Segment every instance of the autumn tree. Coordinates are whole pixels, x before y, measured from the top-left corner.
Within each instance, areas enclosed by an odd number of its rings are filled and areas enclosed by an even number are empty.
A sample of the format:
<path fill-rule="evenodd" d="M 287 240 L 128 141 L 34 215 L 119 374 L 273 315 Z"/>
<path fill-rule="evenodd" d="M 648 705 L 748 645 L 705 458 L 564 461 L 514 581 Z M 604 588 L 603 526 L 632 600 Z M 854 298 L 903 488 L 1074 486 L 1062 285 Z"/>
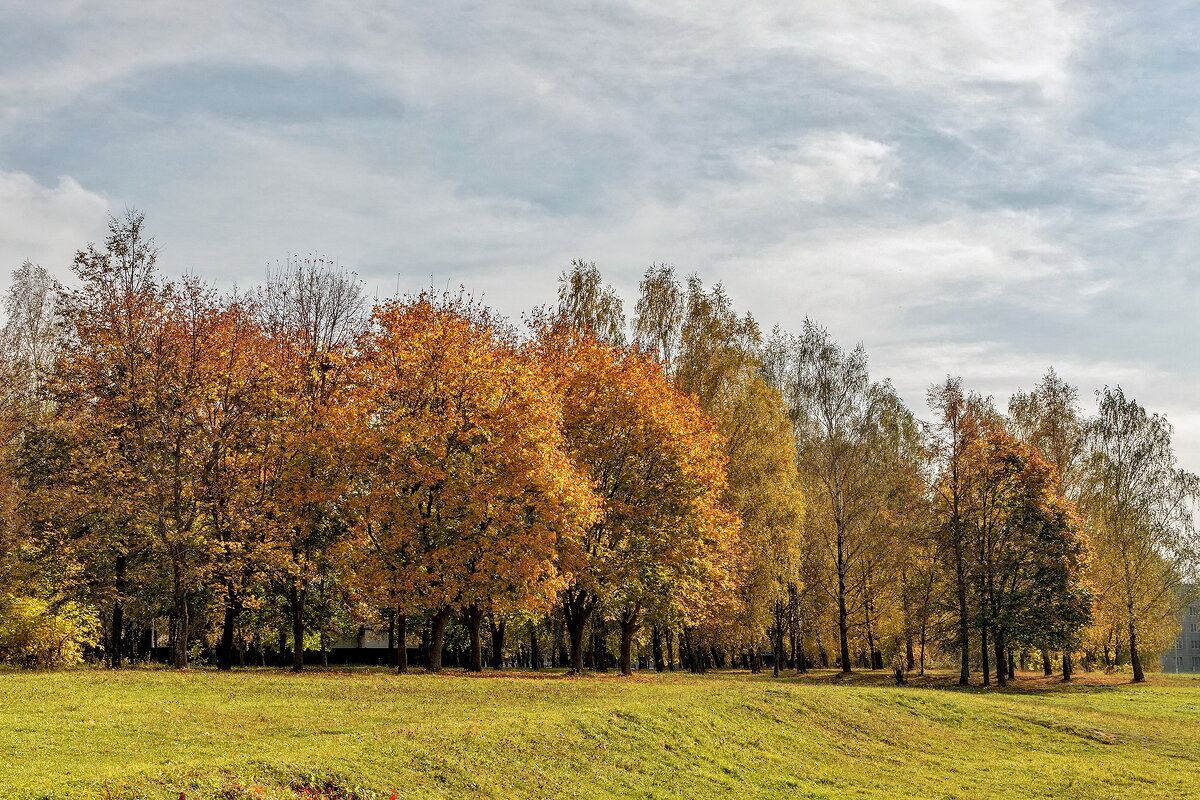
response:
<path fill-rule="evenodd" d="M 877 488 L 877 509 L 872 522 L 873 535 L 862 553 L 862 588 L 863 628 L 872 669 L 882 669 L 884 665 L 883 647 L 904 649 L 905 668 L 914 668 L 913 643 L 914 622 L 928 611 L 924 596 L 909 590 L 910 571 L 920 575 L 921 567 L 910 560 L 921 551 L 922 540 L 928 538 L 929 509 L 927 492 L 928 480 L 926 454 L 920 428 L 915 418 L 888 382 L 876 387 L 877 417 L 870 444 Z"/>
<path fill-rule="evenodd" d="M 827 332 L 808 320 L 799 336 L 778 335 L 774 343 L 777 380 L 782 389 L 794 424 L 798 462 L 808 498 L 808 521 L 820 551 L 830 566 L 824 586 L 836 605 L 838 644 L 841 671 L 851 672 L 850 633 L 856 598 L 855 587 L 864 578 L 863 559 L 872 543 L 880 508 L 875 456 L 883 387 L 870 381 L 865 353 L 861 346 L 848 352 L 834 343 Z"/>
<path fill-rule="evenodd" d="M 561 596 L 569 635 L 571 670 L 583 670 L 583 632 L 601 602 L 617 617 L 621 632 L 621 671 L 629 674 L 632 643 L 643 613 L 656 605 L 676 603 L 683 614 L 695 613 L 704 586 L 721 581 L 711 559 L 735 525 L 732 517 L 719 506 L 726 479 L 719 435 L 694 402 L 671 384 L 657 361 L 641 353 L 601 341 L 594 334 L 561 321 L 544 321 L 537 336 L 540 358 L 553 369 L 564 402 L 563 428 L 569 453 L 586 473 L 600 503 L 600 517 L 584 532 L 581 564 Z"/>
<path fill-rule="evenodd" d="M 1149 413 L 1118 386 L 1099 392 L 1099 413 L 1087 430 L 1088 454 L 1081 502 L 1091 522 L 1096 560 L 1095 575 L 1098 584 L 1116 586 L 1116 591 L 1100 595 L 1120 604 L 1127 635 L 1127 644 L 1135 683 L 1145 680 L 1140 637 L 1144 628 L 1153 624 L 1163 615 L 1177 612 L 1180 584 L 1197 557 L 1194 515 L 1199 479 L 1177 466 L 1171 440 L 1172 428 L 1164 417 Z"/>
<path fill-rule="evenodd" d="M 994 650 L 997 684 L 1007 685 L 1006 655 L 1013 644 L 1069 649 L 1090 617 L 1091 597 L 1084 576 L 1089 554 L 1081 519 L 1070 502 L 1060 495 L 1057 471 L 1029 446 L 1019 442 L 996 421 L 986 421 L 982 436 L 971 442 L 965 458 L 974 477 L 969 496 L 971 508 L 969 522 L 977 548 L 979 628 L 990 632 Z"/>
<path fill-rule="evenodd" d="M 802 506 L 790 420 L 779 392 L 768 384 L 764 373 L 759 332 L 752 316 L 739 316 L 721 285 L 708 288 L 694 275 L 682 285 L 669 265 L 652 265 L 643 278 L 634 327 L 638 344 L 659 358 L 680 389 L 695 396 L 704 413 L 716 421 L 725 444 L 728 486 L 722 502 L 743 521 L 730 548 L 728 571 L 734 579 L 736 601 L 712 617 L 727 630 L 727 643 L 752 647 L 756 667 L 762 636 L 769 625 L 776 652 L 781 652 L 786 626 L 795 620 L 788 603 L 789 587 L 795 589 Z"/>
<path fill-rule="evenodd" d="M 959 378 L 948 377 L 943 384 L 932 386 L 928 393 L 928 403 L 936 418 L 929 431 L 931 453 L 937 473 L 935 478 L 933 496 L 939 524 L 939 548 L 950 575 L 954 609 L 957 617 L 957 644 L 959 652 L 959 685 L 968 685 L 970 673 L 970 632 L 972 619 L 970 597 L 972 580 L 969 496 L 975 476 L 967 454 L 980 435 L 981 418 L 986 416 L 985 402 L 977 395 L 964 392 Z"/>
<path fill-rule="evenodd" d="M 259 314 L 252 297 L 233 295 L 221 298 L 208 312 L 211 317 L 212 363 L 206 389 L 195 404 L 195 422 L 205 433 L 199 446 L 200 492 L 210 539 L 209 581 L 221 602 L 221 623 L 216 655 L 217 669 L 228 670 L 233 666 L 234 638 L 241 615 L 258 590 L 261 578 L 270 564 L 270 546 L 261 533 L 270 530 L 274 512 L 270 496 L 270 465 L 278 455 L 280 398 L 272 361 L 275 350 L 259 323 Z"/>
<path fill-rule="evenodd" d="M 162 560 L 169 576 L 172 663 L 185 667 L 190 629 L 190 599 L 202 580 L 205 552 L 196 445 L 205 436 L 195 419 L 195 403 L 208 389 L 213 341 L 210 326 L 211 295 L 195 281 L 178 285 L 161 282 L 156 269 L 157 250 L 152 239 L 144 235 L 144 217 L 131 211 L 123 219 L 113 219 L 104 247 L 90 246 L 76 255 L 75 271 L 82 287 L 66 295 L 63 311 L 69 326 L 68 344 L 58 360 L 53 390 L 59 417 L 71 421 L 72 447 L 60 477 L 89 494 L 102 514 L 88 513 L 84 529 L 107 531 L 115 565 L 114 635 L 120 628 L 126 562 L 137 541 L 144 541 Z M 119 636 L 111 645 L 120 651 Z"/>
<path fill-rule="evenodd" d="M 1021 440 L 1030 445 L 1055 468 L 1060 494 L 1075 502 L 1079 501 L 1082 488 L 1082 471 L 1086 455 L 1086 423 L 1080 412 L 1077 391 L 1051 368 L 1032 391 L 1014 393 L 1009 401 L 1008 412 L 1013 431 Z M 1041 657 L 1045 674 L 1050 675 L 1053 670 L 1049 649 L 1041 648 Z M 1071 651 L 1066 649 L 1062 653 L 1064 678 L 1069 679 L 1071 674 Z"/>
<path fill-rule="evenodd" d="M 534 358 L 537 351 L 520 347 L 512 332 L 485 309 L 463 297 L 436 298 L 424 295 L 410 301 L 394 301 L 375 308 L 370 332 L 363 340 L 355 374 L 356 409 L 362 432 L 356 440 L 356 469 L 353 491 L 354 526 L 371 568 L 385 579 L 401 621 L 410 610 L 427 609 L 435 615 L 429 670 L 440 670 L 442 625 L 452 609 L 463 611 L 470 641 L 470 670 L 482 669 L 480 623 L 486 612 L 547 610 L 575 567 L 583 531 L 595 513 L 587 481 L 563 450 L 562 405 L 551 375 Z"/>
<path fill-rule="evenodd" d="M 59 300 L 62 288 L 44 268 L 27 261 L 12 274 L 9 289 L 4 301 L 6 320 L 0 332 L 0 478 L 0 564 L 6 563 L 17 546 L 16 537 L 23 525 L 22 500 L 18 479 L 20 453 L 44 423 L 52 409 L 46 388 L 59 352 L 63 346 L 65 333 Z"/>
<path fill-rule="evenodd" d="M 86 646 L 98 644 L 98 626 L 90 603 L 107 595 L 96 586 L 100 563 L 92 560 L 87 552 L 72 546 L 51 525 L 40 503 L 32 502 L 29 491 L 35 461 L 53 423 L 53 403 L 47 390 L 65 335 L 60 303 L 61 286 L 44 268 L 26 261 L 12 274 L 4 305 L 6 320 L 0 335 L 0 562 L 0 662 L 48 667 L 70 664 L 80 660 Z M 109 665 L 119 666 L 120 654 L 109 654 Z"/>
<path fill-rule="evenodd" d="M 345 520 L 338 514 L 338 501 L 345 489 L 346 471 L 342 463 L 346 452 L 342 426 L 351 351 L 365 320 L 362 287 L 355 277 L 322 258 L 291 261 L 271 276 L 256 298 L 261 327 L 273 346 L 272 363 L 278 405 L 272 458 L 264 466 L 269 472 L 266 482 L 272 508 L 269 515 L 273 555 L 269 573 L 287 597 L 292 631 L 292 669 L 300 672 L 304 668 L 305 612 L 309 584 L 315 577 L 333 566 L 327 554 L 345 530 Z"/>
<path fill-rule="evenodd" d="M 634 332 L 636 340 L 645 348 L 657 354 L 670 373 L 679 346 L 687 303 L 687 296 L 671 265 L 655 264 L 647 270 L 640 284 L 640 294 L 635 310 Z"/>
<path fill-rule="evenodd" d="M 621 299 L 610 286 L 604 284 L 601 274 L 595 263 L 576 259 L 560 276 L 558 293 L 559 297 L 558 312 L 562 317 L 581 330 L 589 332 L 600 339 L 618 345 L 625 342 L 625 317 Z"/>

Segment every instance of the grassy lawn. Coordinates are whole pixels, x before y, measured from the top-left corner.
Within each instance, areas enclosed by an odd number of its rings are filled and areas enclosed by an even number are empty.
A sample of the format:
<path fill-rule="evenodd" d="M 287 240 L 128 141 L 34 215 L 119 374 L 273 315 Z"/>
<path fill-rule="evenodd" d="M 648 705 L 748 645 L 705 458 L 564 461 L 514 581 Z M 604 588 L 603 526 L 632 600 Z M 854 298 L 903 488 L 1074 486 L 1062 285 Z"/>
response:
<path fill-rule="evenodd" d="M 1008 691 L 951 688 L 945 678 L 907 687 L 888 686 L 883 676 L 858 676 L 845 682 L 828 673 L 785 679 L 734 674 L 567 678 L 523 673 L 395 676 L 381 671 L 287 673 L 269 670 L 235 672 L 134 670 L 119 672 L 0 672 L 0 798 L 217 798 L 306 796 L 304 786 L 331 786 L 320 797 L 405 798 L 991 798 L 1121 798 L 1197 796 L 1200 791 L 1200 679 L 1154 675 L 1146 686 L 1086 675 L 1069 688 L 1028 675 Z"/>

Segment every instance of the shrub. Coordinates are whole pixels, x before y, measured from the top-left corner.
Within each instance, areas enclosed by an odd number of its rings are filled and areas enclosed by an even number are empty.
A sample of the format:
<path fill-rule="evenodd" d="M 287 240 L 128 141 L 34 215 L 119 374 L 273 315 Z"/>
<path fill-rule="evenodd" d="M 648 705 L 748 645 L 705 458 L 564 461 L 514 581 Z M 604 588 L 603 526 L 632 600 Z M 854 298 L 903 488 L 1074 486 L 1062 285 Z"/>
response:
<path fill-rule="evenodd" d="M 51 667 L 75 664 L 82 660 L 84 647 L 96 644 L 96 617 L 78 603 L 70 602 L 54 605 L 43 599 L 0 592 L 0 662 L 27 667 Z"/>

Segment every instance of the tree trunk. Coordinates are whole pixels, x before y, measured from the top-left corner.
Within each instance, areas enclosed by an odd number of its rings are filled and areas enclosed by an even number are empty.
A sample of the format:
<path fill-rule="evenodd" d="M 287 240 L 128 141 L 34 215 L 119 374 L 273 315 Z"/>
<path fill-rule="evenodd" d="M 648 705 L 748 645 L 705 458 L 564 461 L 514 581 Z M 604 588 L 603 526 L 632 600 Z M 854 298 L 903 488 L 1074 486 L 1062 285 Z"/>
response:
<path fill-rule="evenodd" d="M 232 655 L 234 647 L 234 636 L 240 605 L 235 597 L 232 585 L 228 585 L 227 591 L 222 628 L 221 640 L 217 650 L 217 670 L 222 671 L 228 671 L 232 669 Z"/>
<path fill-rule="evenodd" d="M 982 686 L 990 686 L 990 680 L 989 649 L 986 624 L 980 624 L 980 631 L 981 659 L 982 681 Z"/>
<path fill-rule="evenodd" d="M 662 673 L 665 668 L 663 649 L 662 634 L 658 626 L 652 627 L 652 653 L 653 665 L 656 672 Z"/>
<path fill-rule="evenodd" d="M 408 670 L 408 657 L 406 645 L 407 631 L 407 617 L 405 614 L 395 613 L 394 617 L 395 643 L 395 664 L 397 674 L 405 674 Z"/>
<path fill-rule="evenodd" d="M 640 606 L 636 604 L 632 607 L 623 611 L 619 620 L 621 640 L 620 644 L 619 667 L 622 675 L 628 677 L 632 675 L 631 655 L 633 639 L 636 632 L 640 610 Z"/>
<path fill-rule="evenodd" d="M 996 682 L 999 687 L 1006 687 L 1008 682 L 1005 654 L 1004 638 L 1002 633 L 998 631 L 993 631 L 996 673 Z"/>
<path fill-rule="evenodd" d="M 797 630 L 796 635 L 796 647 L 792 656 L 792 660 L 796 663 L 796 674 L 801 676 L 809 673 L 809 657 L 804 650 L 804 630 Z"/>
<path fill-rule="evenodd" d="M 704 658 L 696 642 L 693 641 L 693 628 L 686 625 L 683 629 L 683 648 L 686 653 L 690 671 L 697 674 L 703 674 L 705 670 Z"/>
<path fill-rule="evenodd" d="M 541 669 L 541 663 L 542 657 L 536 628 L 531 628 L 530 635 L 530 670 L 537 671 Z"/>
<path fill-rule="evenodd" d="M 601 614 L 593 617 L 592 621 L 593 669 L 599 672 L 608 672 L 609 666 L 609 653 L 607 649 L 607 619 Z"/>
<path fill-rule="evenodd" d="M 1072 659 L 1069 651 L 1064 650 L 1062 657 L 1062 682 L 1070 682 L 1072 679 Z"/>
<path fill-rule="evenodd" d="M 774 648 L 773 669 L 773 677 L 779 677 L 781 670 L 781 662 L 784 657 L 784 633 L 781 627 L 777 627 L 776 632 L 776 643 Z"/>
<path fill-rule="evenodd" d="M 445 628 L 450 614 L 450 608 L 444 607 L 435 612 L 430 629 L 428 652 L 426 658 L 426 671 L 432 673 L 440 673 L 443 668 L 443 649 Z"/>
<path fill-rule="evenodd" d="M 837 535 L 837 594 L 839 649 L 842 674 L 852 673 L 848 637 L 848 615 L 846 595 L 846 573 L 847 569 L 844 559 L 844 534 L 839 523 Z"/>
<path fill-rule="evenodd" d="M 927 623 L 922 621 L 920 632 L 919 667 L 919 675 L 923 677 L 925 673 L 926 647 L 927 641 Z"/>
<path fill-rule="evenodd" d="M 568 592 L 563 603 L 565 623 L 568 630 L 570 664 L 569 669 L 569 674 L 576 675 L 582 674 L 584 667 L 583 637 L 585 628 L 593 610 L 594 604 L 591 598 L 584 592 Z"/>
<path fill-rule="evenodd" d="M 675 671 L 675 662 L 674 647 L 675 633 L 669 628 L 665 631 L 666 647 L 666 662 L 667 670 L 672 672 Z"/>
<path fill-rule="evenodd" d="M 871 580 L 872 569 L 868 566 L 867 573 L 867 579 L 864 585 L 864 610 L 865 626 L 868 648 L 869 668 L 873 671 L 883 668 L 882 655 L 877 649 L 871 613 L 873 606 Z"/>
<path fill-rule="evenodd" d="M 498 670 L 502 669 L 503 663 L 503 654 L 505 643 L 506 621 L 501 619 L 499 623 L 495 623 L 494 616 L 490 623 L 491 641 L 491 666 L 493 670 Z"/>
<path fill-rule="evenodd" d="M 290 603 L 292 620 L 293 656 L 292 671 L 298 673 L 304 670 L 304 636 L 305 632 L 304 625 L 304 612 L 306 596 L 306 589 L 298 586 L 293 585 L 290 591 Z"/>
<path fill-rule="evenodd" d="M 1145 677 L 1140 655 L 1137 644 L 1137 633 L 1133 602 L 1128 603 L 1128 628 L 1130 660 L 1133 672 L 1133 682 L 1145 682 Z"/>
<path fill-rule="evenodd" d="M 779 677 L 784 656 L 784 626 L 787 621 L 787 608 L 782 598 L 776 598 L 774 609 L 774 616 L 773 659 L 773 677 Z"/>
<path fill-rule="evenodd" d="M 788 603 L 790 623 L 789 630 L 791 641 L 791 662 L 798 675 L 806 673 L 808 665 L 804 649 L 804 633 L 803 618 L 801 613 L 799 592 L 795 583 L 791 582 L 788 586 Z"/>
<path fill-rule="evenodd" d="M 969 685 L 970 666 L 969 637 L 970 620 L 967 596 L 967 579 L 961 533 L 955 530 L 955 541 L 956 591 L 957 595 L 960 659 L 960 666 L 959 685 L 964 686 Z"/>
<path fill-rule="evenodd" d="M 1053 675 L 1053 666 L 1050 652 L 1045 648 L 1041 648 L 1040 652 L 1043 665 L 1043 672 L 1044 676 L 1048 677 Z"/>
<path fill-rule="evenodd" d="M 469 646 L 469 658 L 467 669 L 472 672 L 481 672 L 483 668 L 480 629 L 483 613 L 476 603 L 471 603 L 464 612 L 464 619 L 468 634 Z"/>
<path fill-rule="evenodd" d="M 386 665 L 389 667 L 395 667 L 397 662 L 396 657 L 397 655 L 395 645 L 395 619 L 396 615 L 394 609 L 389 609 L 386 613 L 388 618 L 387 639 L 387 648 Z"/>
<path fill-rule="evenodd" d="M 172 648 L 172 666 L 177 669 L 186 669 L 188 665 L 189 614 L 187 604 L 187 595 L 181 565 L 175 564 L 173 568 L 173 625 Z"/>
<path fill-rule="evenodd" d="M 911 603 L 909 597 L 909 581 L 907 571 L 901 570 L 901 595 L 903 618 L 905 653 L 905 665 L 907 671 L 913 671 L 915 667 L 915 662 L 913 640 L 913 629 Z"/>
<path fill-rule="evenodd" d="M 114 569 L 114 587 L 115 593 L 111 624 L 111 652 L 108 662 L 108 666 L 113 669 L 119 669 L 122 665 L 122 653 L 124 622 L 125 593 L 127 584 L 126 575 L 126 555 L 122 551 L 116 554 Z"/>

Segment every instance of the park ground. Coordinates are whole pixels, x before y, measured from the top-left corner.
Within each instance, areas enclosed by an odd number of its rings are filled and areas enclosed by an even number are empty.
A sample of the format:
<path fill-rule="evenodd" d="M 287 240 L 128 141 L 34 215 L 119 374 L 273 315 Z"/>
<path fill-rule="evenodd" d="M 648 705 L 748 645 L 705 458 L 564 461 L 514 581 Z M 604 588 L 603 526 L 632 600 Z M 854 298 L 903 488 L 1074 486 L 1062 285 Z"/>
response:
<path fill-rule="evenodd" d="M 1131 685 L 1126 676 L 1081 675 L 1073 685 L 1025 674 L 1010 689 L 955 688 L 949 676 L 933 676 L 900 688 L 871 673 L 842 679 L 830 672 L 780 679 L 736 673 L 568 677 L 524 672 L 399 676 L 375 670 L 313 671 L 298 675 L 268 669 L 233 672 L 134 669 L 117 672 L 84 669 L 53 672 L 0 672 L 0 798 L 362 798 L 797 798 L 1123 798 L 1200 797 L 1200 678 L 1155 675 L 1144 685 Z"/>

